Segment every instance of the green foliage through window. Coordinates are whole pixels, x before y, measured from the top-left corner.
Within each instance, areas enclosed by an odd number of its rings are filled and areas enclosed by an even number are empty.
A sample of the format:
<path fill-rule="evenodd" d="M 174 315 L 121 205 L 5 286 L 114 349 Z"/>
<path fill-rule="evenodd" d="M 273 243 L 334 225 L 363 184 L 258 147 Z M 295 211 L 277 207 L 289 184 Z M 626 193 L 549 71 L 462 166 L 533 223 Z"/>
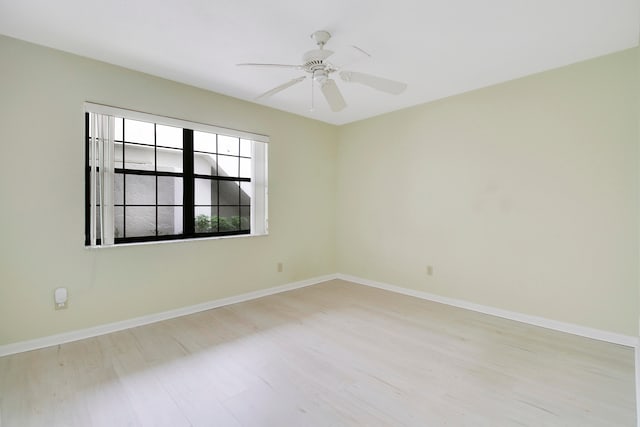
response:
<path fill-rule="evenodd" d="M 232 216 L 230 217 L 210 216 L 202 214 L 195 217 L 195 233 L 219 232 L 241 230 L 248 230 L 250 225 L 248 217 Z"/>

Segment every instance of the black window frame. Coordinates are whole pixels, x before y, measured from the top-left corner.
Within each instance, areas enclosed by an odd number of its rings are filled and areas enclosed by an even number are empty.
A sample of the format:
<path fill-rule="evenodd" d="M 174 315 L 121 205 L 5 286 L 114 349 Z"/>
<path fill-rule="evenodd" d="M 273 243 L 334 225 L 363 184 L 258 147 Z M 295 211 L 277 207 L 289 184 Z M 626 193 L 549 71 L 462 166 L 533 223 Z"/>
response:
<path fill-rule="evenodd" d="M 144 205 L 149 207 L 154 206 L 156 213 L 156 223 L 155 235 L 145 236 L 126 237 L 126 221 L 123 217 L 124 228 L 123 232 L 125 237 L 114 237 L 114 245 L 133 243 L 156 242 L 176 240 L 198 239 L 216 237 L 251 235 L 252 230 L 250 220 L 248 229 L 242 229 L 223 231 L 196 231 L 195 205 L 195 179 L 207 179 L 217 183 L 217 186 L 221 181 L 244 182 L 252 183 L 252 177 L 230 177 L 218 175 L 206 175 L 194 173 L 194 155 L 200 151 L 194 151 L 194 130 L 183 126 L 183 172 L 177 172 L 157 171 L 157 162 L 154 162 L 154 171 L 125 168 L 124 150 L 122 168 L 115 168 L 114 173 L 123 175 L 123 192 L 126 192 L 126 175 L 152 176 L 156 178 L 156 201 L 155 205 Z M 179 234 L 158 234 L 158 207 L 170 206 L 168 205 L 158 204 L 158 178 L 163 176 L 181 177 L 183 184 L 183 202 L 182 206 L 183 214 L 183 232 Z M 90 146 L 90 133 L 89 129 L 90 117 L 91 112 L 85 112 L 85 246 L 91 246 L 90 235 L 90 221 L 91 211 L 90 206 L 91 188 L 90 181 L 91 167 L 89 158 Z M 247 204 L 242 204 L 241 190 L 239 190 L 238 205 L 222 205 L 218 204 L 209 206 L 238 206 L 238 213 L 242 212 L 242 208 L 249 208 L 251 216 L 251 201 Z M 117 117 L 123 120 L 123 141 L 117 140 L 124 148 L 125 144 L 131 144 L 131 141 L 126 141 L 124 135 L 124 117 Z M 154 128 L 154 157 L 157 156 L 156 134 L 155 130 L 158 123 L 153 122 Z M 126 204 L 126 200 L 123 200 L 123 213 L 126 219 L 126 206 L 136 206 Z M 99 237 L 96 242 L 97 246 L 102 245 Z M 237 158 L 250 158 L 239 154 Z M 121 205 L 114 203 L 114 207 Z M 169 205 L 175 207 L 181 205 Z"/>

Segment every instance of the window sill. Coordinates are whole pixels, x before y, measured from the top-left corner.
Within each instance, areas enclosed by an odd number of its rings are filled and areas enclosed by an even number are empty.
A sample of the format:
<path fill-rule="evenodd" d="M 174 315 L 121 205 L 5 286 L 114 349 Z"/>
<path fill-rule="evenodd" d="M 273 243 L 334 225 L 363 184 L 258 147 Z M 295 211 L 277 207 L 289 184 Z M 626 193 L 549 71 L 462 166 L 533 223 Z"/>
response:
<path fill-rule="evenodd" d="M 136 246 L 166 244 L 190 242 L 194 242 L 227 239 L 237 239 L 259 237 L 265 237 L 269 235 L 269 233 L 265 233 L 263 234 L 244 234 L 240 235 L 218 236 L 211 236 L 194 238 L 184 239 L 163 240 L 157 241 L 140 242 L 122 243 L 109 246 L 84 246 L 84 249 L 91 250 L 112 249 L 112 248 Z"/>

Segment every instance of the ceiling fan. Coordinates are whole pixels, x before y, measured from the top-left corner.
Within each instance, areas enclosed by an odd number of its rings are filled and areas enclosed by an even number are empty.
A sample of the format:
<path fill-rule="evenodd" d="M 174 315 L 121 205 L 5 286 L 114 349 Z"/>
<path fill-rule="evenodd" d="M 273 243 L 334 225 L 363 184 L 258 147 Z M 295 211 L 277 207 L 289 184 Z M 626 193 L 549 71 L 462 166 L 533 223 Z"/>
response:
<path fill-rule="evenodd" d="M 311 105 L 313 110 L 313 99 L 315 83 L 319 86 L 332 111 L 336 112 L 340 111 L 346 107 L 346 103 L 339 89 L 334 80 L 330 78 L 331 74 L 338 72 L 341 79 L 346 82 L 359 83 L 386 93 L 397 95 L 406 90 L 407 84 L 364 73 L 342 70 L 326 61 L 334 52 L 323 48 L 332 36 L 328 31 L 316 31 L 311 35 L 319 48 L 306 52 L 303 56 L 303 61 L 302 65 L 259 63 L 248 63 L 236 64 L 240 66 L 248 66 L 274 68 L 290 68 L 304 71 L 311 75 L 312 83 Z M 267 98 L 305 80 L 307 76 L 303 75 L 278 86 L 258 96 L 255 100 Z M 358 50 L 365 52 L 354 46 Z"/>

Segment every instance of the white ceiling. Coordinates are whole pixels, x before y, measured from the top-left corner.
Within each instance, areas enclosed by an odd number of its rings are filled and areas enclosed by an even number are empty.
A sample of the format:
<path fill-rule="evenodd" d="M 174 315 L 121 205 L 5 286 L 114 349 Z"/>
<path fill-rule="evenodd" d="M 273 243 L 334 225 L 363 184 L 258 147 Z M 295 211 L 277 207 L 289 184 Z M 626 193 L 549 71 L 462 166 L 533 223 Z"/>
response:
<path fill-rule="evenodd" d="M 342 112 L 331 112 L 317 90 L 315 111 L 310 111 L 310 79 L 258 103 L 334 124 L 343 124 L 639 45 L 640 0 L 393 0 L 377 2 L 369 0 L 102 0 L 0 0 L 0 33 L 17 38 L 130 68 L 249 101 L 267 90 L 304 73 L 289 69 L 260 69 L 235 66 L 243 62 L 301 63 L 301 54 L 316 47 L 309 34 L 317 30 L 328 30 L 333 36 L 326 47 L 337 53 L 330 60 L 338 65 L 350 63 L 345 69 L 373 74 L 408 83 L 407 91 L 397 96 L 378 92 L 365 86 L 337 81 L 348 105 Z M 372 54 L 371 59 L 357 52 L 352 44 Z"/>

